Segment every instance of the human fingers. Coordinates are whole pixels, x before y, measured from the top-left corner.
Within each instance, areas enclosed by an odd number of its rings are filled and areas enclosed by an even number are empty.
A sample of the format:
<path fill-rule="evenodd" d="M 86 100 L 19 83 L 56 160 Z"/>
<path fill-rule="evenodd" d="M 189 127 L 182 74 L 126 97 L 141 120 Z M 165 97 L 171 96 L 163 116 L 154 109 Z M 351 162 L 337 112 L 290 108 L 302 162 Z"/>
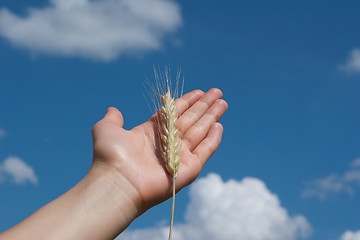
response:
<path fill-rule="evenodd" d="M 215 88 L 211 89 L 198 100 L 189 108 L 181 115 L 179 115 L 178 123 L 178 127 L 180 135 L 180 137 L 187 132 L 187 130 L 195 124 L 207 111 L 213 104 L 216 100 L 221 98 L 222 96 L 222 92 L 218 89 Z"/>
<path fill-rule="evenodd" d="M 221 99 L 217 99 L 213 104 L 197 122 L 189 128 L 183 136 L 182 139 L 185 143 L 191 152 L 206 138 L 206 137 L 212 124 L 220 120 L 220 119 L 228 108 L 227 102 Z"/>
<path fill-rule="evenodd" d="M 207 161 L 212 155 L 220 144 L 222 136 L 223 131 L 223 127 L 220 123 L 216 122 L 211 125 L 211 126 L 207 135 L 205 139 L 203 139 L 199 145 L 194 149 L 193 154 L 196 155 L 201 167 L 203 167 Z"/>
<path fill-rule="evenodd" d="M 194 90 L 190 92 L 175 100 L 176 110 L 177 115 L 179 116 L 182 114 L 205 94 L 203 91 L 199 90 Z M 158 113 L 155 113 L 150 119 L 150 121 L 154 121 L 155 122 L 157 121 Z"/>
<path fill-rule="evenodd" d="M 199 90 L 194 90 L 184 95 L 180 98 L 176 99 L 176 101 L 175 102 L 177 115 L 180 116 L 187 110 L 195 103 L 205 94 L 203 91 Z"/>

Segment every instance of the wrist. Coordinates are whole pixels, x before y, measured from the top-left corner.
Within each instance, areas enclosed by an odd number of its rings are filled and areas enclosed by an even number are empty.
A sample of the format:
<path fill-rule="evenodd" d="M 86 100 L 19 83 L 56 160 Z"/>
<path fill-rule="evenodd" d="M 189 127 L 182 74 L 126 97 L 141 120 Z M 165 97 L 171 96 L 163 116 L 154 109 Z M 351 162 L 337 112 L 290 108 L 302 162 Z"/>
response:
<path fill-rule="evenodd" d="M 94 217 L 101 218 L 98 224 L 102 224 L 105 228 L 110 228 L 118 234 L 124 230 L 131 222 L 143 212 L 141 209 L 141 203 L 139 195 L 137 191 L 129 181 L 116 169 L 101 163 L 95 162 L 86 176 L 79 184 L 82 194 L 83 201 L 88 203 L 87 204 Z"/>

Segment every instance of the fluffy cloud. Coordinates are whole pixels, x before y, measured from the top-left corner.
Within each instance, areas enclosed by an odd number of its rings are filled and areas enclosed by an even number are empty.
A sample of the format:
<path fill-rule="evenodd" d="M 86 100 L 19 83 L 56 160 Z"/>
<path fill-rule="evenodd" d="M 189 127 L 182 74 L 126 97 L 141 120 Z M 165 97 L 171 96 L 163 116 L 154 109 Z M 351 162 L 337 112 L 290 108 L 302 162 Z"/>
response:
<path fill-rule="evenodd" d="M 190 187 L 190 196 L 191 200 L 186 212 L 185 218 L 186 224 L 179 224 L 174 227 L 174 239 L 183 240 L 191 239 L 204 240 L 232 239 L 245 240 L 290 240 L 307 237 L 311 233 L 311 228 L 307 220 L 302 216 L 290 216 L 286 209 L 282 207 L 277 196 L 270 192 L 261 180 L 254 178 L 245 178 L 241 181 L 231 180 L 225 182 L 216 174 L 209 174 L 207 177 L 200 179 Z M 143 239 L 154 240 L 167 239 L 168 227 L 157 227 L 147 229 L 127 231 L 120 235 L 117 239 L 138 240 Z"/>
<path fill-rule="evenodd" d="M 173 0 L 54 0 L 50 0 L 50 6 L 40 9 L 29 9 L 27 16 L 23 18 L 15 15 L 6 9 L 0 9 L 0 35 L 12 42 L 14 45 L 28 49 L 33 52 L 69 56 L 77 56 L 108 61 L 113 59 L 120 55 L 125 54 L 141 53 L 148 50 L 158 49 L 162 47 L 162 41 L 165 34 L 176 31 L 182 22 L 180 7 Z"/>
<path fill-rule="evenodd" d="M 345 192 L 351 195 L 354 191 L 353 185 L 356 184 L 359 186 L 360 182 L 360 159 L 358 158 L 353 161 L 350 165 L 350 169 L 341 175 L 336 174 L 332 174 L 324 178 L 311 181 L 307 182 L 307 187 L 303 190 L 302 195 L 305 198 L 313 197 L 317 197 L 323 201 L 330 193 L 338 193 Z"/>
<path fill-rule="evenodd" d="M 345 65 L 340 66 L 340 69 L 346 72 L 360 72 L 360 49 L 356 48 L 357 49 L 353 49 L 350 53 L 350 55 Z"/>
<path fill-rule="evenodd" d="M 35 186 L 38 182 L 38 178 L 35 173 L 32 167 L 31 167 L 24 162 L 24 161 L 17 157 L 9 156 L 11 157 L 6 158 L 2 164 L 0 164 L 0 179 L 4 180 L 8 178 L 10 178 L 14 183 L 18 184 L 22 184 L 27 182 L 28 181 L 34 184 Z"/>
<path fill-rule="evenodd" d="M 358 232 L 347 231 L 341 236 L 339 240 L 360 240 L 360 230 L 356 231 Z"/>

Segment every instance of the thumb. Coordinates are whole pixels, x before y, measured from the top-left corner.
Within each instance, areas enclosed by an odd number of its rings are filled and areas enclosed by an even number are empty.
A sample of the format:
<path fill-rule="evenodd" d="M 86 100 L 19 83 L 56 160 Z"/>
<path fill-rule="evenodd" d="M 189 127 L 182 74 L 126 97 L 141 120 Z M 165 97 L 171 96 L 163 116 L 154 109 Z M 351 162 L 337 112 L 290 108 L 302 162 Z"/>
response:
<path fill-rule="evenodd" d="M 117 109 L 113 107 L 109 107 L 104 117 L 105 122 L 106 121 L 110 121 L 121 127 L 123 127 L 124 122 L 123 117 L 120 111 Z"/>

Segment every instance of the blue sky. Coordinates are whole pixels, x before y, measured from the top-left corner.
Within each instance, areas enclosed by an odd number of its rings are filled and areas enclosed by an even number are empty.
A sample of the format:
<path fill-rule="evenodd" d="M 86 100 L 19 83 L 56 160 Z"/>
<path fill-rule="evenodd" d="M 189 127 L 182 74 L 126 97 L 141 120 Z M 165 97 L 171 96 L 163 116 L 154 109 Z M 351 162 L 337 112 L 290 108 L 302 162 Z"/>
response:
<path fill-rule="evenodd" d="M 126 130 L 148 120 L 151 112 L 144 97 L 146 93 L 143 86 L 146 78 L 153 79 L 153 65 L 171 65 L 174 72 L 180 66 L 185 79 L 185 93 L 194 89 L 207 90 L 215 86 L 222 90 L 230 108 L 220 122 L 224 125 L 224 134 L 221 146 L 205 167 L 197 182 L 178 194 L 175 221 L 175 236 L 179 239 L 189 239 L 185 233 L 190 233 L 198 239 L 211 239 L 206 233 L 216 239 L 298 239 L 353 240 L 360 239 L 360 126 L 360 29 L 359 1 L 220 1 L 110 0 L 40 0 L 1 0 L 0 8 L 0 232 L 12 226 L 77 183 L 88 171 L 92 160 L 91 127 L 102 118 L 108 106 L 117 107 L 124 115 Z M 170 202 L 166 202 L 148 211 L 133 223 L 127 233 L 127 239 L 164 239 L 170 212 Z"/>

